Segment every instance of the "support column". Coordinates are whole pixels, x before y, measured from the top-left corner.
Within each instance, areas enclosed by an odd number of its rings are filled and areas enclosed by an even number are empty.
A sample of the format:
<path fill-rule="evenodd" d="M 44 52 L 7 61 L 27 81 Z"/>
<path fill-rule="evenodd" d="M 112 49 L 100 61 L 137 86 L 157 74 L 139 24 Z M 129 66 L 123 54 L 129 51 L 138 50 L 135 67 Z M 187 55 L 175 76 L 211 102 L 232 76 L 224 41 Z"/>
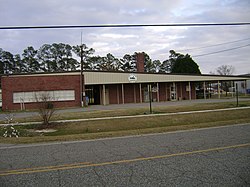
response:
<path fill-rule="evenodd" d="M 149 99 L 150 107 L 150 114 L 152 114 L 152 87 L 150 83 L 148 86 Z"/>
<path fill-rule="evenodd" d="M 232 97 L 233 99 L 234 95 L 234 81 L 231 81 L 232 93 L 231 91 Z"/>
<path fill-rule="evenodd" d="M 203 85 L 204 95 L 204 99 L 206 99 L 206 84 L 204 80 Z"/>
<path fill-rule="evenodd" d="M 220 84 L 219 86 L 220 82 L 219 80 L 218 83 L 218 97 L 220 100 Z"/>
<path fill-rule="evenodd" d="M 139 85 L 140 100 L 140 103 L 142 103 L 142 95 L 141 82 Z"/>
<path fill-rule="evenodd" d="M 239 105 L 239 101 L 238 88 L 238 83 L 236 83 L 236 96 L 237 106 L 236 104 L 237 108 Z"/>
<path fill-rule="evenodd" d="M 208 99 L 211 99 L 210 94 L 211 96 L 211 86 L 209 81 L 208 84 Z"/>
<path fill-rule="evenodd" d="M 211 94 L 212 89 L 210 88 L 212 88 L 211 84 L 213 83 L 209 82 L 209 99 L 211 99 L 212 93 Z"/>
<path fill-rule="evenodd" d="M 103 88 L 103 105 L 106 105 L 106 99 L 105 90 L 105 86 L 104 84 L 102 90 Z"/>
<path fill-rule="evenodd" d="M 245 96 L 247 96 L 247 80 L 244 81 L 245 91 Z"/>
<path fill-rule="evenodd" d="M 124 104 L 125 103 L 124 96 L 124 85 L 122 83 L 122 103 Z"/>
<path fill-rule="evenodd" d="M 157 102 L 161 101 L 159 99 L 159 83 L 157 83 Z"/>
<path fill-rule="evenodd" d="M 191 84 L 189 80 L 188 84 L 189 88 L 189 100 L 193 99 L 192 98 L 191 93 Z"/>

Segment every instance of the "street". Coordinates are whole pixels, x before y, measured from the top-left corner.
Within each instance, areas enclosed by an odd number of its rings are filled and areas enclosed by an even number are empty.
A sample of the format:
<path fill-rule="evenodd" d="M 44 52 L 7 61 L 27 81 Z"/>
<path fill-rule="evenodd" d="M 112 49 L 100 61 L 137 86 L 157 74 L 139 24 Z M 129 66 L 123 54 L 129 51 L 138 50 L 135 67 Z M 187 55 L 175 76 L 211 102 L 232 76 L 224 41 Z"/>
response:
<path fill-rule="evenodd" d="M 15 186 L 120 186 L 250 186 L 250 124 L 242 124 L 222 127 L 182 131 L 167 133 L 105 139 L 82 141 L 19 145 L 8 145 L 0 144 L 0 187 Z"/>

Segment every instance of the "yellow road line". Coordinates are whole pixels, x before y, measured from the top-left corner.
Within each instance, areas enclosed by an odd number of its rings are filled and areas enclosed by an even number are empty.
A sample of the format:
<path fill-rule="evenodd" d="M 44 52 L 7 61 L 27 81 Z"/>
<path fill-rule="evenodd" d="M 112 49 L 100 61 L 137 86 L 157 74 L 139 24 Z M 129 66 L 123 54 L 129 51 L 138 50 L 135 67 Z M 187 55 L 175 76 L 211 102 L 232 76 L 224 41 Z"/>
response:
<path fill-rule="evenodd" d="M 223 150 L 237 148 L 246 147 L 250 146 L 250 142 L 245 144 L 231 145 L 232 146 L 219 147 L 201 150 L 186 152 L 171 154 L 154 156 L 150 157 L 134 158 L 135 159 L 121 160 L 108 162 L 98 163 L 93 163 L 83 162 L 79 163 L 62 165 L 56 166 L 51 166 L 34 168 L 30 168 L 14 170 L 4 171 L 0 172 L 0 176 L 16 175 L 23 174 L 27 174 L 45 172 L 74 169 L 81 168 L 93 167 L 109 165 L 127 163 L 149 160 L 160 159 L 178 156 L 182 156 L 194 154 L 204 153 L 216 151 L 221 151 Z"/>

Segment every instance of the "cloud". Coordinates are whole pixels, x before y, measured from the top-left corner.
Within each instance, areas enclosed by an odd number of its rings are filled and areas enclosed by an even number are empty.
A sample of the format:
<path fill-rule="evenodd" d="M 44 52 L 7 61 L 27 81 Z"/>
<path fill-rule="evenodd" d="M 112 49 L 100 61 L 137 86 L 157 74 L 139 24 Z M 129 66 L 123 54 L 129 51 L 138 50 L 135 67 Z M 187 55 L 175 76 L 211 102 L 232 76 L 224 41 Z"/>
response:
<path fill-rule="evenodd" d="M 22 1 L 16 0 L 12 0 L 1 3 L 0 10 L 1 21 L 0 26 L 24 26 L 47 25 L 72 25 L 115 24 L 148 24 L 171 23 L 205 23 L 228 22 L 249 22 L 250 14 L 250 1 L 238 0 L 199 0 L 193 1 L 177 0 L 173 1 L 159 0 L 155 1 L 143 0 L 127 1 L 111 0 L 107 1 L 99 0 L 84 1 L 80 0 L 46 0 L 40 1 L 28 0 Z M 104 55 L 111 53 L 118 57 L 122 57 L 126 52 L 131 54 L 137 51 L 143 51 L 149 54 L 152 59 L 166 60 L 171 49 L 185 53 L 192 55 L 202 54 L 246 44 L 250 40 L 237 43 L 209 48 L 198 49 L 190 51 L 183 49 L 198 48 L 204 46 L 248 38 L 250 30 L 250 26 L 222 26 L 220 27 L 156 27 L 134 28 L 98 28 L 76 29 L 19 30 L 0 30 L 0 48 L 15 53 L 21 53 L 26 47 L 31 46 L 38 48 L 43 44 L 48 43 L 60 42 L 75 45 L 80 44 L 82 32 L 83 43 L 96 50 L 96 55 Z M 194 58 L 199 65 L 203 73 L 208 73 L 220 65 L 225 64 L 229 64 L 235 66 L 237 73 L 246 73 L 250 72 L 250 68 L 248 60 L 250 58 L 249 47 L 220 54 Z"/>

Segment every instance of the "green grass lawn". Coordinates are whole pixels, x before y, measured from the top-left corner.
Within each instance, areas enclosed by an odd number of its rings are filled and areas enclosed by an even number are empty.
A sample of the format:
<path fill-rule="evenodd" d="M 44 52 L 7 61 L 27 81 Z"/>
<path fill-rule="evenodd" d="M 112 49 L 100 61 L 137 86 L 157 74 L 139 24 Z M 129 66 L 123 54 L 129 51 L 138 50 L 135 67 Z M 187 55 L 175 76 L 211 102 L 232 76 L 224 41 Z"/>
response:
<path fill-rule="evenodd" d="M 77 119 L 97 118 L 102 117 L 124 116 L 137 115 L 141 115 L 147 113 L 149 113 L 149 109 L 150 108 L 147 107 L 143 108 L 133 108 L 125 109 L 107 110 L 93 111 L 71 112 L 56 114 L 52 117 L 52 121 L 60 120 Z M 180 106 L 169 106 L 153 107 L 153 113 L 168 113 L 181 112 L 190 111 L 207 110 L 212 109 L 229 108 L 236 107 L 236 102 L 225 102 L 223 103 L 216 103 L 196 104 Z M 31 122 L 40 121 L 40 118 L 37 116 L 33 117 L 20 118 L 14 120 L 20 122 Z M 250 101 L 241 101 L 239 106 L 250 106 Z M 0 121 L 0 123 L 4 123 L 4 121 Z"/>
<path fill-rule="evenodd" d="M 53 123 L 50 128 L 56 130 L 55 132 L 41 133 L 33 131 L 37 128 L 37 125 L 16 126 L 15 128 L 20 132 L 20 138 L 3 138 L 4 131 L 3 127 L 0 127 L 0 143 L 29 143 L 53 141 L 63 141 L 74 140 L 89 139 L 119 136 L 143 134 L 148 133 L 156 133 L 188 129 L 209 127 L 234 124 L 246 123 L 250 123 L 250 109 L 242 109 L 240 110 L 235 110 L 215 112 L 203 113 L 188 114 L 164 116 L 148 116 L 141 118 L 117 119 L 107 120 L 60 123 Z M 128 109 L 104 111 L 83 112 L 75 113 L 69 113 L 54 117 L 54 120 L 59 119 L 93 118 L 96 117 L 118 116 L 143 114 L 143 113 L 147 112 L 148 108 L 141 108 L 137 109 Z M 154 113 L 169 113 L 185 111 L 192 111 L 225 108 L 235 107 L 235 103 L 212 103 L 210 104 L 197 104 L 189 106 L 176 106 L 160 107 L 154 108 Z M 250 101 L 241 102 L 241 106 L 250 106 Z"/>

